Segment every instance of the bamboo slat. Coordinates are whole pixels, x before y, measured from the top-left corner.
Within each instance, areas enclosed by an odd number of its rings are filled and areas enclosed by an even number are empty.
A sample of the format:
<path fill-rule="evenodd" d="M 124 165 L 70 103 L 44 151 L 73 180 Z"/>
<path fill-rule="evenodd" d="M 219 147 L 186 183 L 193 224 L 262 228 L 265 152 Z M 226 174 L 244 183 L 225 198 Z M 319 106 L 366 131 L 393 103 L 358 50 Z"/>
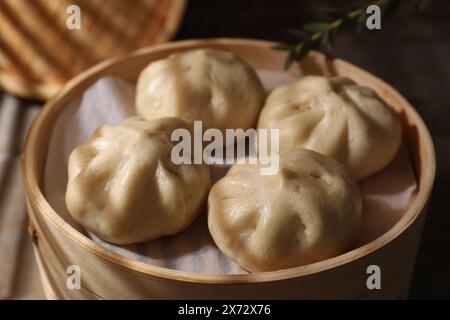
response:
<path fill-rule="evenodd" d="M 48 99 L 69 79 L 81 71 L 102 60 L 117 57 L 146 45 L 156 44 L 169 40 L 175 33 L 184 12 L 185 0 L 138 0 L 130 2 L 121 0 L 8 0 L 1 0 L 0 8 L 0 86 L 21 96 L 43 99 Z M 80 7 L 81 29 L 67 29 L 66 22 L 70 15 L 67 10 L 72 4 Z"/>

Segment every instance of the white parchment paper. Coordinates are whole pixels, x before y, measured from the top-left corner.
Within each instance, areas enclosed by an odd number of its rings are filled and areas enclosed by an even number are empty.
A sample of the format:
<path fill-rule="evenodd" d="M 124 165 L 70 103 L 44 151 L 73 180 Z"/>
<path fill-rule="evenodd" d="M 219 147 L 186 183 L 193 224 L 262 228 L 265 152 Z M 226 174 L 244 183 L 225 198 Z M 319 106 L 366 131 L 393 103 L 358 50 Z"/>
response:
<path fill-rule="evenodd" d="M 108 76 L 98 80 L 80 96 L 69 104 L 60 115 L 55 125 L 49 146 L 45 172 L 44 190 L 46 198 L 52 207 L 69 223 L 87 236 L 108 249 L 129 257 L 146 263 L 194 273 L 215 274 L 233 274 L 246 272 L 221 253 L 214 244 L 208 231 L 205 212 L 186 230 L 176 235 L 134 245 L 118 246 L 104 242 L 85 230 L 72 219 L 66 208 L 64 199 L 67 181 L 67 165 L 71 151 L 79 144 L 85 141 L 99 127 L 104 124 L 117 124 L 126 118 L 135 114 L 134 107 L 135 86 L 116 77 Z M 416 194 L 416 180 L 406 148 L 402 147 L 394 161 L 382 171 L 366 179 L 360 183 L 363 196 L 363 219 L 361 235 L 357 245 L 364 244 L 378 237 L 388 230 L 399 220 L 409 207 Z M 292 82 L 297 79 L 282 72 L 259 70 L 258 74 L 262 81 L 267 92 L 280 85 Z M 213 179 L 217 180 L 226 173 L 227 167 L 213 167 L 212 172 Z"/>

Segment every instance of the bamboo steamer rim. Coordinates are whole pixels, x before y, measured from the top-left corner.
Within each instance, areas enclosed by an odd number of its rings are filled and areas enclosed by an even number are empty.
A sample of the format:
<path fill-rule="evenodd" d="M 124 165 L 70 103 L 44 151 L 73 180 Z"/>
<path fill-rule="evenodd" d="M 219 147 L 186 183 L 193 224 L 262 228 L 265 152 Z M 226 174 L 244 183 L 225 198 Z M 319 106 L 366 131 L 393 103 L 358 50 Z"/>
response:
<path fill-rule="evenodd" d="M 171 50 L 185 50 L 197 47 L 218 46 L 234 46 L 251 47 L 256 50 L 269 50 L 275 43 L 270 41 L 236 38 L 215 38 L 211 39 L 185 40 L 143 49 L 121 58 L 102 62 L 83 72 L 68 82 L 59 93 L 46 104 L 34 121 L 26 137 L 24 153 L 22 157 L 22 167 L 25 188 L 29 199 L 35 199 L 36 208 L 61 232 L 87 250 L 113 263 L 144 274 L 165 279 L 197 283 L 220 284 L 259 283 L 285 280 L 313 274 L 332 269 L 366 256 L 375 252 L 393 240 L 409 227 L 417 218 L 424 208 L 431 194 L 436 168 L 434 146 L 429 132 L 424 122 L 412 106 L 393 88 L 377 77 L 343 60 L 336 59 L 332 62 L 360 74 L 377 83 L 388 91 L 403 104 L 402 109 L 412 118 L 420 136 L 429 159 L 425 173 L 416 197 L 410 207 L 397 223 L 385 233 L 371 242 L 335 257 L 308 265 L 282 270 L 267 272 L 244 274 L 221 275 L 197 274 L 152 265 L 128 258 L 122 255 L 108 250 L 82 234 L 65 221 L 57 214 L 46 200 L 40 188 L 36 174 L 36 155 L 39 150 L 38 142 L 42 143 L 42 128 L 46 123 L 59 99 L 72 92 L 87 79 L 95 78 L 101 71 L 113 65 L 122 63 L 128 59 L 142 57 L 148 54 Z M 312 55 L 323 56 L 320 52 L 311 52 Z"/>

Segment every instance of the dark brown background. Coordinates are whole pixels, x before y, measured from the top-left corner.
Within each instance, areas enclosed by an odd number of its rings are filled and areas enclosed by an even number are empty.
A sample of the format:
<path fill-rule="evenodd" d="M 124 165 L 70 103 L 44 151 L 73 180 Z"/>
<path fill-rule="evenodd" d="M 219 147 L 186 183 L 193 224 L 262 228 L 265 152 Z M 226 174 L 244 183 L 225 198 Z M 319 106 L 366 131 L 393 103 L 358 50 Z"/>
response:
<path fill-rule="evenodd" d="M 337 39 L 334 55 L 349 61 L 375 74 L 398 89 L 418 111 L 430 129 L 436 148 L 438 168 L 435 186 L 431 203 L 429 209 L 411 293 L 411 298 L 450 298 L 450 122 L 450 1 L 434 0 L 430 8 L 418 17 L 409 10 L 410 0 L 402 0 L 398 13 L 394 16 L 382 21 L 382 29 L 374 31 L 367 30 L 360 34 L 356 32 L 347 32 Z M 215 37 L 240 37 L 264 39 L 279 41 L 297 41 L 296 37 L 287 32 L 287 28 L 299 28 L 304 23 L 316 21 L 322 17 L 317 8 L 318 4 L 327 1 L 271 0 L 211 0 L 205 1 L 191 0 L 183 23 L 178 34 L 177 39 Z M 345 2 L 334 0 L 327 3 L 337 4 Z"/>

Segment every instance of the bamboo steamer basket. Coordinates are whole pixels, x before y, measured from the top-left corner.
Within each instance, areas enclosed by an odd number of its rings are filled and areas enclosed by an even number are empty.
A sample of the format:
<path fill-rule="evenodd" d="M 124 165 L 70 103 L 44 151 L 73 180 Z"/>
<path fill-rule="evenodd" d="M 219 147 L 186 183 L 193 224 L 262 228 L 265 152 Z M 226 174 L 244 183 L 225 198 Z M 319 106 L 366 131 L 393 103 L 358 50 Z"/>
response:
<path fill-rule="evenodd" d="M 280 271 L 237 275 L 218 275 L 194 274 L 145 264 L 107 250 L 80 233 L 75 226 L 64 220 L 48 204 L 43 194 L 43 177 L 48 145 L 53 126 L 62 109 L 74 98 L 100 77 L 108 74 L 117 75 L 134 83 L 139 73 L 148 63 L 177 51 L 201 47 L 211 47 L 232 51 L 259 69 L 281 70 L 285 54 L 270 49 L 273 43 L 264 41 L 241 39 L 212 39 L 175 42 L 139 51 L 119 60 L 104 62 L 84 72 L 69 82 L 41 111 L 28 134 L 22 164 L 30 221 L 30 228 L 47 298 L 56 299 L 166 299 L 289 298 L 312 299 L 316 298 L 365 299 L 385 298 L 390 299 L 407 297 L 423 226 L 427 204 L 430 197 L 435 174 L 435 157 L 433 144 L 429 133 L 423 121 L 409 103 L 393 88 L 374 76 L 342 60 L 327 60 L 322 54 L 314 52 L 290 70 L 293 75 L 300 71 L 309 74 L 344 75 L 373 88 L 399 113 L 404 129 L 404 140 L 410 155 L 418 184 L 418 193 L 410 207 L 401 219 L 386 233 L 367 244 L 339 256 L 309 265 Z M 82 269 L 80 290 L 69 290 L 66 286 L 66 267 L 72 264 L 78 265 Z M 367 267 L 371 265 L 378 265 L 381 269 L 382 290 L 368 290 L 366 283 L 368 276 Z"/>
<path fill-rule="evenodd" d="M 120 56 L 142 47 L 168 41 L 174 34 L 183 16 L 186 0 L 139 0 L 133 1 L 111 0 L 1 0 L 0 8 L 0 86 L 9 91 L 20 96 L 46 100 L 58 91 L 65 82 L 81 71 L 103 60 Z M 81 29 L 70 30 L 65 26 L 70 13 L 67 8 L 72 5 L 78 5 L 80 9 Z"/>

